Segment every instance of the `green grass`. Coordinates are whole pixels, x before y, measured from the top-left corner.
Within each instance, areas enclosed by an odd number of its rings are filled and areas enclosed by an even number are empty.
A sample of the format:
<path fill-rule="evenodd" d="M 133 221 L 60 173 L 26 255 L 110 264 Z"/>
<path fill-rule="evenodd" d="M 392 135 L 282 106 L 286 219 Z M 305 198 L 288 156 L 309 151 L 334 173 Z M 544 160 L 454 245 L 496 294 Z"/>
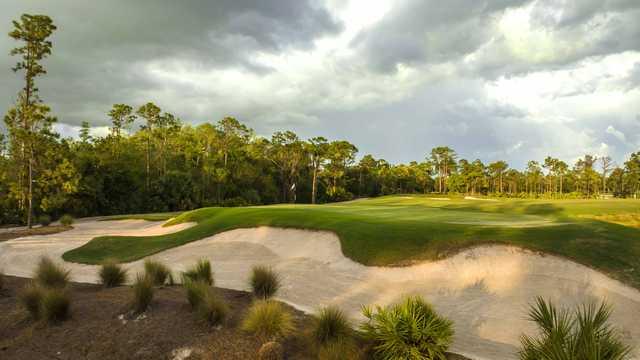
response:
<path fill-rule="evenodd" d="M 181 214 L 180 212 L 166 212 L 164 213 L 158 213 L 136 214 L 112 215 L 103 217 L 98 221 L 130 220 L 136 220 L 159 221 L 165 221 L 177 216 Z"/>
<path fill-rule="evenodd" d="M 602 220 L 603 215 L 609 216 L 640 213 L 640 201 L 616 199 L 608 200 L 531 200 L 501 199 L 497 201 L 466 200 L 461 197 L 453 197 L 448 201 L 435 199 L 428 196 L 389 196 L 327 205 L 280 205 L 234 208 L 205 208 L 183 213 L 166 224 L 171 225 L 186 222 L 197 222 L 196 226 L 176 233 L 158 236 L 139 237 L 106 236 L 96 238 L 83 246 L 65 253 L 63 258 L 68 261 L 91 264 L 97 264 L 110 257 L 123 262 L 133 261 L 155 253 L 231 229 L 267 226 L 334 231 L 340 238 L 342 250 L 347 257 L 366 265 L 405 265 L 416 261 L 439 259 L 469 247 L 490 243 L 509 244 L 559 255 L 600 270 L 640 289 L 640 229 Z"/>

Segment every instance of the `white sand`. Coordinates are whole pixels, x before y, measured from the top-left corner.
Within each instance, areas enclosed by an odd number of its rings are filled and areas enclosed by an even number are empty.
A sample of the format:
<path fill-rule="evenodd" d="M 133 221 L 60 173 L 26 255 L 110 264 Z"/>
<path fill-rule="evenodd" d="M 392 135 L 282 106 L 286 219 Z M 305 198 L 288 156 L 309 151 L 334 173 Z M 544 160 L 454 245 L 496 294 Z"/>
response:
<path fill-rule="evenodd" d="M 342 256 L 338 237 L 331 233 L 261 227 L 253 229 L 239 229 L 223 233 L 157 254 L 154 258 L 167 262 L 176 272 L 184 269 L 203 256 L 212 260 L 217 286 L 246 290 L 246 279 L 252 264 L 273 265 L 283 277 L 283 288 L 279 294 L 280 299 L 306 311 L 312 311 L 323 305 L 334 304 L 342 308 L 355 320 L 361 319 L 360 304 L 387 304 L 397 300 L 405 294 L 419 294 L 435 305 L 438 311 L 455 321 L 456 337 L 452 350 L 475 359 L 515 359 L 520 333 L 535 331 L 525 318 L 529 303 L 540 295 L 560 304 L 571 305 L 591 300 L 606 299 L 614 306 L 612 321 L 622 330 L 627 343 L 640 346 L 640 292 L 581 265 L 552 256 L 544 256 L 507 246 L 486 246 L 468 250 L 448 259 L 399 268 L 365 267 Z M 141 235 L 165 233 L 185 228 L 191 224 L 162 228 L 157 224 L 136 220 L 112 222 L 90 222 L 78 224 L 76 229 L 60 234 L 11 240 L 0 244 L 0 266 L 9 275 L 29 276 L 36 258 L 44 253 L 57 259 L 65 250 L 74 248 L 99 235 L 114 234 Z M 96 282 L 95 267 L 68 263 L 75 281 Z M 134 273 L 142 268 L 142 261 L 128 264 Z"/>

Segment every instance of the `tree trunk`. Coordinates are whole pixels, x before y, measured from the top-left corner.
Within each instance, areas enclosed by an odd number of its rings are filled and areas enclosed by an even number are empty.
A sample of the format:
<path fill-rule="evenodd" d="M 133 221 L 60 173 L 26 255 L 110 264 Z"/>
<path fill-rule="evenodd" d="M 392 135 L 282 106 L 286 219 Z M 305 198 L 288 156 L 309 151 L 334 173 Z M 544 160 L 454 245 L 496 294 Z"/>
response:
<path fill-rule="evenodd" d="M 312 204 L 316 204 L 317 184 L 317 166 L 314 165 L 313 175 L 312 184 Z"/>

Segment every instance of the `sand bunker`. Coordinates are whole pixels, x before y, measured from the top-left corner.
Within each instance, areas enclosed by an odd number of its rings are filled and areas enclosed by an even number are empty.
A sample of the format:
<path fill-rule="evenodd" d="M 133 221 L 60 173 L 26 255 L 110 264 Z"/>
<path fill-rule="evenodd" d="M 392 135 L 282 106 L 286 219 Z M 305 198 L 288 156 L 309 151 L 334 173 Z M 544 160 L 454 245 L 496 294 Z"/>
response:
<path fill-rule="evenodd" d="M 360 304 L 386 304 L 397 300 L 405 294 L 421 294 L 442 313 L 455 322 L 456 335 L 453 350 L 475 359 L 515 359 L 519 335 L 523 332 L 532 333 L 535 329 L 525 319 L 528 305 L 537 296 L 543 296 L 560 304 L 569 305 L 606 298 L 614 307 L 612 321 L 620 327 L 627 342 L 637 346 L 640 342 L 640 292 L 586 267 L 552 256 L 544 256 L 509 246 L 486 246 L 465 251 L 448 259 L 400 268 L 366 267 L 343 257 L 338 239 L 333 233 L 262 227 L 253 229 L 239 229 L 223 233 L 157 254 L 152 257 L 169 263 L 175 271 L 183 270 L 199 258 L 206 257 L 212 261 L 218 286 L 236 289 L 246 289 L 246 279 L 252 264 L 273 265 L 283 277 L 283 287 L 278 298 L 304 310 L 311 311 L 323 305 L 334 304 L 344 309 L 354 320 L 361 319 Z M 11 240 L 0 244 L 0 265 L 8 275 L 30 276 L 35 258 L 43 253 L 58 258 L 66 250 L 79 246 L 95 236 L 109 234 L 143 235 L 175 231 L 191 225 L 164 228 L 152 223 L 128 220 L 115 222 L 91 222 L 78 224 L 76 229 L 60 234 Z M 95 267 L 68 263 L 74 280 L 92 282 L 96 281 Z M 134 272 L 142 269 L 142 261 L 126 265 Z"/>
<path fill-rule="evenodd" d="M 467 200 L 487 201 L 496 202 L 500 200 L 488 198 L 479 198 L 471 196 L 465 196 L 464 199 Z"/>

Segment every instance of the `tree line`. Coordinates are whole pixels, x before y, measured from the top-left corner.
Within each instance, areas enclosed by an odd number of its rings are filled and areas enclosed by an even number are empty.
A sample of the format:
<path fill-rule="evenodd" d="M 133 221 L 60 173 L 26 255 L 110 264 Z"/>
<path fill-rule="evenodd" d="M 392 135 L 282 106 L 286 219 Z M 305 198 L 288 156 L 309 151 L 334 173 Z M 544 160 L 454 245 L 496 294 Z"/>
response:
<path fill-rule="evenodd" d="M 136 106 L 115 103 L 107 115 L 111 122 L 108 136 L 91 136 L 89 122 L 83 122 L 77 139 L 63 138 L 53 130 L 53 124 L 57 121 L 40 97 L 35 79 L 47 73 L 41 61 L 52 53 L 52 43 L 48 38 L 57 29 L 48 16 L 24 14 L 8 35 L 21 43 L 10 53 L 19 59 L 13 70 L 23 75 L 24 87 L 19 90 L 15 104 L 3 118 L 8 132 L 0 135 L 0 223 L 33 223 L 33 217 L 44 213 L 56 217 L 66 213 L 82 216 L 185 210 L 206 206 L 235 206 L 280 203 L 322 203 L 401 193 L 460 193 L 518 197 L 587 198 L 609 193 L 619 197 L 637 196 L 640 192 L 640 151 L 632 154 L 624 164 L 618 166 L 609 158 L 586 155 L 572 166 L 559 159 L 548 157 L 541 162 L 531 160 L 523 170 L 512 169 L 504 160 L 486 164 L 479 160 L 463 159 L 450 147 L 435 147 L 421 162 L 395 165 L 367 154 L 357 159 L 358 148 L 345 140 L 330 141 L 322 137 L 302 139 L 292 131 L 275 132 L 270 138 L 257 136 L 254 131 L 233 117 L 226 117 L 216 122 L 192 126 L 151 102 Z"/>

